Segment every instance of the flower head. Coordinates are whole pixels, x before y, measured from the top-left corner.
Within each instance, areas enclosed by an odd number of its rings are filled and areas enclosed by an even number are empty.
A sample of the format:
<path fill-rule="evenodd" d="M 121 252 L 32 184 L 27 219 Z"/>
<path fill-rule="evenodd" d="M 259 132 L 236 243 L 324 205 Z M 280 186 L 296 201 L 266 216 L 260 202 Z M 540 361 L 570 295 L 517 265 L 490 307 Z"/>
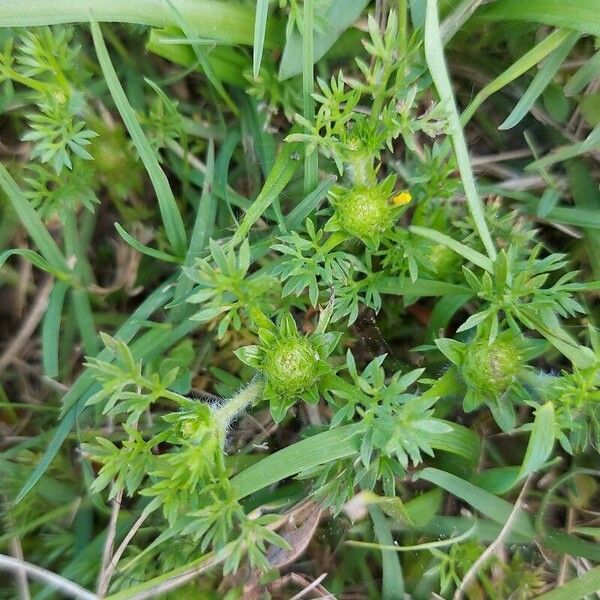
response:
<path fill-rule="evenodd" d="M 325 228 L 330 231 L 341 230 L 360 239 L 368 246 L 377 247 L 382 236 L 394 226 L 399 210 L 411 200 L 410 192 L 405 191 L 392 196 L 395 180 L 395 176 L 390 176 L 380 183 L 373 186 L 358 185 L 350 189 L 339 186 L 333 188 L 330 193 L 331 200 L 335 210 L 334 214 Z"/>
<path fill-rule="evenodd" d="M 319 398 L 319 381 L 321 376 L 328 372 L 330 368 L 326 360 L 337 344 L 341 334 L 337 333 L 324 333 L 318 328 L 316 333 L 305 336 L 298 332 L 293 318 L 288 312 L 283 319 L 278 328 L 265 318 L 260 320 L 262 326 L 258 328 L 259 345 L 246 346 L 237 350 L 236 354 L 241 361 L 261 371 L 265 379 L 265 397 L 269 400 L 273 418 L 278 422 L 282 420 L 288 409 L 298 397 L 315 404 Z"/>

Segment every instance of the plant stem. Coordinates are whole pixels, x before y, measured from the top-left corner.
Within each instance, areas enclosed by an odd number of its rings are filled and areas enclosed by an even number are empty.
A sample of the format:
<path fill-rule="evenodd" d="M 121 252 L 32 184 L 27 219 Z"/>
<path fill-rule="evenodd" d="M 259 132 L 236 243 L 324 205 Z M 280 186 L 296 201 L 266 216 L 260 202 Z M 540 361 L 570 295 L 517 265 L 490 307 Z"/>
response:
<path fill-rule="evenodd" d="M 214 411 L 214 414 L 222 432 L 226 431 L 230 424 L 236 417 L 240 413 L 256 400 L 256 398 L 260 395 L 264 388 L 264 382 L 256 376 L 247 386 L 243 388 L 235 395 L 229 399 L 224 404 Z"/>

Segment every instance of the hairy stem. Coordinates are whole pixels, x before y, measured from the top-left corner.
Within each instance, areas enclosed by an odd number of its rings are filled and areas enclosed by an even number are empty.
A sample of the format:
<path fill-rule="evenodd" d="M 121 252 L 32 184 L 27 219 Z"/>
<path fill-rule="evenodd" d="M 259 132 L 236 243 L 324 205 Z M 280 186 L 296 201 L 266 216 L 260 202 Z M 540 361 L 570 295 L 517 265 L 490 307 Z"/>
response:
<path fill-rule="evenodd" d="M 264 382 L 258 378 L 254 378 L 247 386 L 243 388 L 235 395 L 228 400 L 214 412 L 216 418 L 222 432 L 225 433 L 231 422 L 243 411 L 257 399 L 264 389 Z"/>

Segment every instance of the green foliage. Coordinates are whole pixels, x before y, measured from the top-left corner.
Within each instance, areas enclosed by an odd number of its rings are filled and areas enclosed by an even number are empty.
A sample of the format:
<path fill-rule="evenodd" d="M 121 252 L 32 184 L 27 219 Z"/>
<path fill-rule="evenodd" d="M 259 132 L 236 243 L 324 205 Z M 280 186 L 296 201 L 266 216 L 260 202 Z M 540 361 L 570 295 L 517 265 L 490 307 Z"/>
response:
<path fill-rule="evenodd" d="M 275 307 L 271 298 L 271 292 L 276 285 L 276 280 L 264 273 L 254 277 L 247 277 L 250 264 L 250 249 L 247 239 L 242 243 L 237 254 L 233 248 L 225 249 L 213 240 L 209 241 L 211 260 L 197 259 L 195 267 L 188 270 L 189 277 L 201 287 L 186 300 L 193 304 L 200 304 L 204 307 L 194 315 L 192 319 L 202 322 L 218 319 L 217 335 L 222 338 L 230 327 L 237 331 L 241 328 L 243 323 L 248 324 L 248 319 L 253 311 L 271 312 Z"/>
<path fill-rule="evenodd" d="M 86 128 L 86 122 L 80 118 L 85 108 L 84 95 L 74 87 L 82 82 L 82 71 L 76 67 L 78 49 L 70 45 L 73 34 L 73 28 L 60 28 L 56 34 L 48 28 L 42 28 L 37 32 L 31 31 L 25 32 L 16 40 L 16 53 L 13 49 L 13 38 L 9 39 L 0 55 L 0 78 L 27 86 L 32 92 L 31 100 L 38 111 L 25 114 L 30 128 L 21 139 L 33 143 L 31 157 L 50 164 L 58 175 L 64 167 L 73 169 L 73 156 L 89 161 L 92 157 L 86 149 L 97 134 L 93 130 Z"/>
<path fill-rule="evenodd" d="M 597 331 L 597 271 L 597 130 L 593 112 L 598 65 L 593 15 L 581 4 L 586 23 L 535 2 L 539 15 L 526 3 L 397 2 L 388 14 L 383 1 L 370 13 L 364 0 L 290 0 L 232 3 L 141 0 L 88 7 L 73 0 L 22 1 L 18 9 L 0 4 L 1 167 L 0 280 L 5 299 L 0 360 L 1 514 L 0 555 L 19 556 L 110 600 L 144 597 L 184 598 L 293 597 L 302 571 L 334 596 L 407 597 L 531 598 L 581 573 L 577 594 L 591 593 L 597 577 L 596 464 L 600 441 L 600 344 Z M 488 23 L 509 16 L 511 6 L 517 18 L 565 28 L 553 31 L 530 24 L 525 33 Z M 43 599 L 50 591 L 29 578 L 27 594 L 21 576 L 19 594 Z M 468 582 L 464 580 L 490 543 L 494 551 Z M 2 581 L 0 597 L 14 597 L 17 588 Z M 510 134 L 497 129 L 513 106 Z M 40 27 L 57 20 L 86 23 Z"/>

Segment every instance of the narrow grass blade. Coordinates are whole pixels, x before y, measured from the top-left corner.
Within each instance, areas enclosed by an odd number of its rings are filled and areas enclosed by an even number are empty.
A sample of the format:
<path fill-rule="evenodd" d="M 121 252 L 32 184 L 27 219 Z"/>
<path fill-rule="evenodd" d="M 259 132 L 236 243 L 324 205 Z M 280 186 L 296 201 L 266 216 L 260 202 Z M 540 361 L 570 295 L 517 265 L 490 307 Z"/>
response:
<path fill-rule="evenodd" d="M 595 278 L 600 280 L 600 256 L 597 251 L 600 246 L 600 231 L 589 226 L 595 221 L 600 227 L 600 193 L 586 165 L 581 160 L 574 160 L 567 163 L 567 172 L 569 185 L 576 208 L 565 208 L 583 217 L 580 224 L 585 230 L 585 242 L 588 256 Z M 583 211 L 585 215 L 576 211 Z"/>
<path fill-rule="evenodd" d="M 318 206 L 320 201 L 325 197 L 337 179 L 333 176 L 323 181 L 311 192 L 286 216 L 285 221 L 286 227 L 291 230 L 297 229 L 313 210 Z"/>
<path fill-rule="evenodd" d="M 302 40 L 303 40 L 303 64 L 302 77 L 303 83 L 302 87 L 303 93 L 303 117 L 310 123 L 314 122 L 315 112 L 315 102 L 312 96 L 314 89 L 314 40 L 315 36 L 314 19 L 314 0 L 305 0 L 304 5 L 304 14 Z M 315 148 L 310 148 L 308 144 L 305 149 L 304 176 L 304 193 L 307 194 L 314 190 L 318 181 L 318 154 Z"/>
<path fill-rule="evenodd" d="M 230 206 L 230 192 L 228 182 L 229 165 L 234 152 L 242 138 L 238 128 L 229 131 L 225 137 L 216 158 L 214 168 L 214 193 L 224 199 L 228 206 L 234 223 L 238 223 L 236 217 Z"/>
<path fill-rule="evenodd" d="M 456 158 L 469 208 L 478 233 L 490 259 L 495 260 L 496 252 L 485 218 L 484 207 L 477 191 L 466 144 L 459 118 L 445 62 L 439 27 L 437 0 L 427 0 L 425 34 L 425 53 L 428 66 L 441 101 L 449 112 L 450 135 L 454 146 Z"/>
<path fill-rule="evenodd" d="M 272 170 L 267 178 L 261 191 L 247 211 L 242 221 L 230 241 L 231 246 L 235 246 L 244 239 L 252 226 L 275 200 L 284 188 L 289 182 L 294 174 L 299 164 L 297 156 L 302 146 L 298 143 L 286 143 L 277 158 Z"/>
<path fill-rule="evenodd" d="M 114 223 L 115 228 L 123 240 L 137 251 L 143 254 L 164 262 L 179 264 L 183 261 L 179 258 L 159 250 L 147 246 L 138 241 L 132 236 L 117 222 Z"/>
<path fill-rule="evenodd" d="M 33 250 L 21 248 L 15 248 L 4 251 L 0 255 L 0 269 L 11 256 L 20 256 L 26 259 L 39 269 L 54 275 L 61 275 L 61 271 L 56 271 L 42 256 Z"/>
<path fill-rule="evenodd" d="M 330 430 L 302 440 L 262 459 L 258 462 L 232 478 L 232 483 L 235 487 L 238 498 L 243 498 L 267 486 L 294 475 L 304 470 L 329 462 L 350 456 L 359 452 L 360 446 L 359 434 L 363 433 L 365 425 L 358 423 Z"/>
<path fill-rule="evenodd" d="M 132 23 L 154 27 L 175 26 L 173 14 L 166 3 L 155 0 L 136 0 L 132 3 L 121 0 L 104 0 L 100 3 L 96 0 L 22 0 L 17 3 L 3 3 L 0 7 L 0 27 L 24 27 L 72 23 L 88 23 L 91 17 L 98 22 L 109 22 Z M 253 44 L 254 10 L 249 6 L 212 0 L 173 0 L 183 17 L 196 32 L 198 36 L 216 39 L 229 44 Z M 264 46 L 273 47 L 280 43 L 277 26 L 267 29 Z"/>
<path fill-rule="evenodd" d="M 461 116 L 461 122 L 464 127 L 468 123 L 482 103 L 495 93 L 508 85 L 536 65 L 563 43 L 570 33 L 565 30 L 556 30 L 546 37 L 539 43 L 517 60 L 507 69 L 483 88 L 479 92 L 463 112 Z"/>
<path fill-rule="evenodd" d="M 74 425 L 77 418 L 83 410 L 87 399 L 92 396 L 93 391 L 91 390 L 85 395 L 81 396 L 80 400 L 63 416 L 44 454 L 27 480 L 14 500 L 16 505 L 29 493 L 49 467 Z M 78 394 L 82 393 L 92 384 L 93 380 L 91 374 L 86 373 L 78 378 L 79 385 L 75 384 L 70 390 Z"/>
<path fill-rule="evenodd" d="M 573 96 L 579 93 L 596 77 L 600 74 L 600 51 L 597 51 L 593 56 L 593 57 L 588 60 L 574 73 L 564 86 L 564 93 L 568 96 Z"/>
<path fill-rule="evenodd" d="M 480 454 L 480 449 L 481 443 L 479 437 L 471 430 L 459 424 L 449 421 L 444 421 L 445 425 L 451 428 L 451 431 L 439 436 L 435 436 L 431 442 L 432 448 L 454 454 L 460 456 L 473 463 L 477 461 Z"/>
<path fill-rule="evenodd" d="M 515 126 L 523 119 L 552 80 L 563 62 L 569 54 L 581 36 L 580 32 L 571 32 L 563 41 L 546 59 L 543 65 L 536 74 L 529 86 L 507 118 L 498 128 L 504 130 L 510 129 Z"/>
<path fill-rule="evenodd" d="M 553 404 L 548 402 L 537 410 L 524 458 L 517 477 L 517 481 L 524 479 L 531 474 L 540 468 L 549 458 L 555 443 L 555 416 Z"/>
<path fill-rule="evenodd" d="M 410 231 L 420 236 L 446 246 L 467 260 L 491 273 L 493 272 L 493 262 L 487 257 L 467 246 L 436 230 L 424 227 L 416 226 L 410 226 Z"/>
<path fill-rule="evenodd" d="M 594 593 L 600 591 L 600 566 L 596 566 L 587 572 L 559 587 L 547 593 L 537 596 L 537 600 L 578 600 Z"/>
<path fill-rule="evenodd" d="M 202 255 L 208 243 L 208 241 L 214 229 L 217 209 L 217 201 L 213 191 L 213 180 L 215 172 L 215 167 L 214 144 L 211 139 L 208 146 L 206 161 L 206 174 L 201 196 L 191 237 L 184 264 L 189 267 L 193 265 L 196 259 Z"/>
<path fill-rule="evenodd" d="M 413 282 L 410 278 L 384 277 L 377 281 L 376 288 L 378 292 L 388 294 L 420 297 L 460 295 L 472 297 L 473 293 L 469 288 L 462 286 L 436 280 L 418 279 Z"/>
<path fill-rule="evenodd" d="M 89 294 L 86 289 L 73 289 L 71 294 L 75 315 L 85 354 L 91 356 L 96 354 L 99 349 L 99 338 L 95 327 Z"/>
<path fill-rule="evenodd" d="M 47 310 L 43 320 L 42 329 L 42 362 L 45 374 L 49 377 L 56 377 L 59 372 L 59 340 L 61 320 L 66 294 L 70 286 L 65 282 L 59 281 L 55 283 L 49 298 Z"/>
<path fill-rule="evenodd" d="M 382 600 L 391 600 L 404 597 L 404 583 L 401 565 L 397 553 L 382 550 L 382 585 L 381 596 Z M 379 508 L 375 505 L 370 505 L 369 510 L 375 535 L 378 541 L 381 546 L 394 546 L 394 541 L 389 526 L 385 517 Z"/>
<path fill-rule="evenodd" d="M 537 170 L 547 168 L 553 165 L 582 155 L 594 149 L 600 147 L 600 124 L 593 129 L 583 141 L 573 144 L 565 146 L 550 154 L 545 157 L 535 161 L 526 166 L 525 170 Z"/>
<path fill-rule="evenodd" d="M 163 222 L 167 236 L 176 254 L 183 257 L 187 246 L 185 228 L 174 197 L 167 178 L 160 166 L 156 156 L 137 119 L 135 112 L 129 103 L 111 61 L 99 26 L 97 22 L 91 21 L 91 31 L 97 56 L 104 76 L 111 95 L 153 184 L 157 197 Z"/>
<path fill-rule="evenodd" d="M 600 0 L 570 0 L 566 3 L 560 0 L 497 0 L 480 11 L 479 16 L 483 19 L 491 21 L 526 21 L 567 28 L 594 35 L 600 36 Z"/>
<path fill-rule="evenodd" d="M 268 17 L 269 0 L 257 0 L 255 12 L 254 38 L 253 51 L 253 75 L 254 79 L 258 79 L 264 48 L 264 42 Z"/>
<path fill-rule="evenodd" d="M 443 45 L 447 45 L 448 43 L 461 28 L 466 23 L 476 10 L 480 7 L 484 0 L 463 0 L 452 12 L 452 13 L 445 18 L 440 27 L 440 31 Z"/>
<path fill-rule="evenodd" d="M 325 14 L 321 15 L 323 26 L 314 36 L 314 49 L 313 62 L 318 61 L 331 47 L 344 31 L 358 19 L 369 0 L 333 0 Z M 302 48 L 303 44 L 302 37 L 299 32 L 293 31 L 287 39 L 280 64 L 279 79 L 284 80 L 299 74 L 303 71 L 303 55 Z"/>
<path fill-rule="evenodd" d="M 28 200 L 26 198 L 17 184 L 4 166 L 0 163 L 0 188 L 4 191 L 16 214 L 25 228 L 41 254 L 50 266 L 58 272 L 68 273 L 70 270 L 67 265 L 66 261 L 58 246 L 47 230 L 39 216 Z"/>
<path fill-rule="evenodd" d="M 217 200 L 213 192 L 213 180 L 215 169 L 214 144 L 211 139 L 208 146 L 206 162 L 206 175 L 200 200 L 197 208 L 195 221 L 184 263 L 185 268 L 192 268 L 197 258 L 202 256 L 214 227 L 217 213 Z M 180 303 L 193 287 L 193 283 L 184 270 L 183 275 L 179 280 L 174 295 L 174 304 Z M 169 321 L 176 321 L 183 318 L 187 307 L 185 303 L 181 303 L 172 310 L 169 316 Z"/>
<path fill-rule="evenodd" d="M 513 505 L 482 489 L 450 473 L 434 468 L 427 468 L 417 474 L 416 478 L 426 480 L 440 487 L 469 504 L 484 515 L 500 524 L 504 524 L 509 517 L 513 509 Z M 533 538 L 534 530 L 528 516 L 523 512 L 515 519 L 514 532 L 529 538 Z"/>
<path fill-rule="evenodd" d="M 439 336 L 440 330 L 445 329 L 453 317 L 464 305 L 471 297 L 468 293 L 463 295 L 442 296 L 433 309 L 431 313 L 427 328 L 426 337 L 427 341 L 432 341 Z"/>

